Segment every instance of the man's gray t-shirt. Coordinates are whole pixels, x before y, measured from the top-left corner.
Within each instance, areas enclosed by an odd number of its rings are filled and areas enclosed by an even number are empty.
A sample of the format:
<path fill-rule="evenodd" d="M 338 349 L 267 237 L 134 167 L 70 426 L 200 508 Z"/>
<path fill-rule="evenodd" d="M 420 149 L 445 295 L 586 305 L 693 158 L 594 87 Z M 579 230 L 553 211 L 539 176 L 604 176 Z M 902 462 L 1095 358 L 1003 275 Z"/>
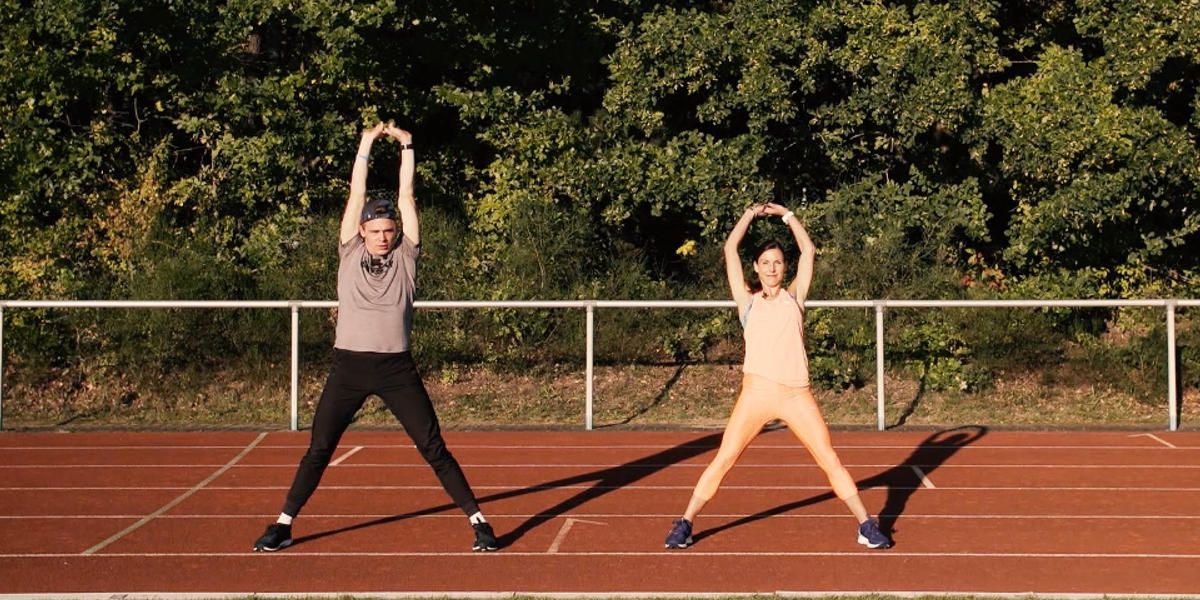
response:
<path fill-rule="evenodd" d="M 368 253 L 363 238 L 357 234 L 353 239 L 339 247 L 339 262 L 337 290 L 339 305 L 335 343 L 336 348 L 353 351 L 391 353 L 408 351 L 415 286 L 416 262 L 420 251 L 409 238 L 402 236 L 398 245 L 384 256 L 374 256 Z"/>

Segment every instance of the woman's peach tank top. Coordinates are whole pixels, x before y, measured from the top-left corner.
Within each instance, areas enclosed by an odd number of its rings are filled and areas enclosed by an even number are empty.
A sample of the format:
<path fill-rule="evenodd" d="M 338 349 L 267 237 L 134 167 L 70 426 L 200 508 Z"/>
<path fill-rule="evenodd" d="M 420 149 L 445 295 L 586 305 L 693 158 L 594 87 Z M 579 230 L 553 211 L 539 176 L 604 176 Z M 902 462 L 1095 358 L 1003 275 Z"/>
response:
<path fill-rule="evenodd" d="M 759 292 L 754 294 L 743 320 L 745 346 L 744 373 L 761 376 L 781 384 L 793 386 L 810 386 L 807 355 L 804 342 L 803 311 L 795 299 L 784 289 L 773 299 L 767 299 Z"/>

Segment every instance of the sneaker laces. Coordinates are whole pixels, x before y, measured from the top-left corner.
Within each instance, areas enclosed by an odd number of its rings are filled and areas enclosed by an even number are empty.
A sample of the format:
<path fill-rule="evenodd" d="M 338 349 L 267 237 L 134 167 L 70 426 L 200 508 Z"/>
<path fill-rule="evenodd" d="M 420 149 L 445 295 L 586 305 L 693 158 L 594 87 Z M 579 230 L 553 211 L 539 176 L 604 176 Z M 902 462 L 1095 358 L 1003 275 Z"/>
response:
<path fill-rule="evenodd" d="M 886 539 L 879 527 L 877 522 L 872 519 L 866 521 L 861 525 L 860 530 L 863 535 L 873 541 L 884 541 Z"/>
<path fill-rule="evenodd" d="M 673 524 L 671 531 L 669 533 L 669 537 L 686 537 L 690 532 L 690 523 L 684 519 L 677 519 Z"/>

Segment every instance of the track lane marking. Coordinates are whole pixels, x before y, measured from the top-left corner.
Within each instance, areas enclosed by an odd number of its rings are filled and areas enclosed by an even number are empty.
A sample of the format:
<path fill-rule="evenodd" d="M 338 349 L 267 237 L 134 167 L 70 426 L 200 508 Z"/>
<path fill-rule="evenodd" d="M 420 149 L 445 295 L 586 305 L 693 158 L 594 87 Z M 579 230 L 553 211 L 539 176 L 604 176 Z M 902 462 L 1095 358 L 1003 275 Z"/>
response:
<path fill-rule="evenodd" d="M 1130 445 L 1089 445 L 1085 444 L 1041 445 L 1023 445 L 1005 444 L 989 445 L 974 444 L 965 446 L 949 448 L 956 452 L 975 450 L 1033 450 L 1037 449 L 1060 450 L 1146 450 L 1146 446 Z M 613 450 L 614 445 L 542 444 L 483 444 L 455 443 L 453 448 L 478 449 L 548 449 Z M 29 451 L 46 450 L 157 450 L 159 446 L 120 445 L 36 446 L 14 445 L 0 447 L 0 452 L 7 450 Z M 833 444 L 836 450 L 906 449 L 948 449 L 942 446 L 889 444 Z M 616 448 L 640 450 L 697 449 L 717 450 L 715 446 L 702 445 L 644 444 L 621 444 Z M 160 447 L 167 450 L 184 449 L 225 449 L 242 448 L 237 445 L 169 445 Z M 788 451 L 805 450 L 804 445 L 792 444 L 750 446 L 749 450 L 757 451 L 778 449 Z M 307 444 L 260 445 L 263 450 L 284 450 L 307 449 Z M 369 444 L 376 449 L 416 449 L 412 444 L 385 444 Z M 1200 449 L 1200 446 L 1180 446 L 1179 449 Z M 1128 437 L 1134 437 L 1143 434 L 1132 434 Z"/>
<path fill-rule="evenodd" d="M 1200 487 L 1167 487 L 1155 486 L 1145 487 L 1123 486 L 943 486 L 934 488 L 941 491 L 1005 491 L 1028 492 L 1048 491 L 1109 492 L 1200 492 Z M 694 485 L 585 485 L 531 485 L 525 486 L 499 485 L 472 485 L 473 489 L 503 492 L 525 492 L 563 490 L 568 491 L 589 489 L 627 491 L 692 490 Z M 180 487 L 114 487 L 0 488 L 0 492 L 43 491 L 95 491 L 184 490 L 190 488 Z M 404 491 L 445 490 L 441 485 L 334 485 L 321 485 L 322 490 L 354 491 L 361 490 L 383 490 Z M 829 485 L 722 485 L 721 490 L 760 491 L 829 491 Z M 264 486 L 208 486 L 207 491 L 261 491 L 288 490 L 288 485 Z M 888 489 L 898 491 L 928 489 L 933 486 L 904 486 L 881 484 L 859 489 L 865 491 Z"/>
<path fill-rule="evenodd" d="M 567 517 L 564 523 L 557 534 L 546 553 L 551 554 L 558 553 L 562 543 L 575 523 L 583 523 L 601 525 L 606 525 L 606 523 L 581 519 L 573 517 Z"/>
<path fill-rule="evenodd" d="M 726 551 L 698 551 L 690 548 L 688 552 L 646 551 L 595 551 L 559 552 L 554 556 L 568 556 L 661 557 L 670 560 L 679 560 L 691 557 L 855 557 L 879 560 L 891 557 L 968 558 L 1063 558 L 1070 559 L 1085 558 L 1108 559 L 1200 559 L 1200 553 L 1081 553 L 1059 552 L 1037 553 L 955 552 L 899 552 L 891 550 L 885 552 L 851 551 L 752 551 L 748 552 Z M 222 557 L 246 558 L 248 553 L 242 552 L 212 552 L 112 553 L 85 555 L 70 553 L 24 553 L 0 554 L 0 558 L 87 558 L 91 559 L 118 558 Z M 306 552 L 288 551 L 271 554 L 275 557 L 300 558 L 310 557 L 473 557 L 479 554 L 471 551 L 431 552 Z M 546 557 L 546 552 L 508 551 L 502 556 Z"/>
<path fill-rule="evenodd" d="M 1012 469 L 1060 468 L 1072 469 L 1200 469 L 1200 464 L 1073 464 L 1051 463 L 1028 464 L 1008 463 L 972 463 L 954 464 L 916 464 L 922 468 L 969 469 L 983 468 Z M 463 469 L 568 469 L 661 470 L 671 468 L 703 469 L 707 463 L 690 463 L 648 463 L 633 465 L 623 463 L 603 464 L 547 464 L 527 463 L 513 464 L 459 463 Z M 223 466 L 215 463 L 198 464 L 194 463 L 164 464 L 110 463 L 102 464 L 92 463 L 59 463 L 0 464 L 0 469 L 105 469 L 110 468 L 133 469 L 161 469 L 210 468 Z M 735 465 L 734 469 L 766 469 L 773 468 L 788 469 L 801 468 L 820 469 L 815 463 L 751 463 Z M 344 465 L 348 468 L 428 469 L 428 463 L 357 463 Z M 235 469 L 295 469 L 295 463 L 236 464 Z M 842 463 L 846 468 L 895 468 L 897 463 Z M 1159 447 L 1149 448 L 1159 453 Z"/>
<path fill-rule="evenodd" d="M 928 477 L 926 473 L 919 467 L 915 465 L 910 465 L 911 468 L 917 476 L 921 481 L 923 487 L 930 489 L 935 489 L 936 487 Z"/>
<path fill-rule="evenodd" d="M 1169 448 L 1174 449 L 1179 449 L 1173 444 L 1172 444 L 1152 433 L 1144 433 L 1140 434 L 1133 434 L 1128 437 L 1148 437 L 1164 445 Z"/>
<path fill-rule="evenodd" d="M 184 501 L 231 468 L 235 464 L 243 458 L 258 445 L 260 441 L 266 437 L 266 432 L 262 432 L 248 445 L 232 459 L 223 466 L 187 491 L 150 514 L 143 517 L 133 524 L 86 550 L 81 554 L 87 556 L 92 555 L 124 537 Z"/>
<path fill-rule="evenodd" d="M 971 519 L 998 520 L 1200 520 L 1200 514 L 1174 515 L 1158 514 L 1154 515 L 1100 514 L 1023 514 L 1001 515 L 971 514 L 900 514 L 880 513 L 879 517 L 902 517 L 907 520 L 922 519 L 944 519 L 948 520 Z M 277 514 L 227 514 L 194 513 L 163 515 L 159 518 L 166 520 L 241 520 L 259 520 L 277 516 Z M 138 518 L 143 515 L 116 515 L 0 515 L 0 520 L 76 520 L 103 519 L 124 520 Z M 652 519 L 679 518 L 677 513 L 585 513 L 575 517 L 622 519 Z M 317 514 L 305 512 L 306 518 L 318 518 L 331 520 L 346 519 L 373 519 L 395 517 L 394 513 L 330 514 Z M 844 520 L 845 513 L 790 514 L 771 515 L 771 519 L 827 519 Z M 489 513 L 489 518 L 506 519 L 554 518 L 564 516 L 557 513 L 510 514 L 500 513 Z M 462 519 L 460 514 L 423 514 L 409 516 L 405 519 Z M 705 513 L 705 518 L 720 519 L 739 519 L 753 516 L 757 513 L 728 514 Z"/>
<path fill-rule="evenodd" d="M 357 446 L 350 450 L 334 461 L 330 463 L 330 466 L 338 466 L 349 457 L 362 450 L 365 446 Z"/>

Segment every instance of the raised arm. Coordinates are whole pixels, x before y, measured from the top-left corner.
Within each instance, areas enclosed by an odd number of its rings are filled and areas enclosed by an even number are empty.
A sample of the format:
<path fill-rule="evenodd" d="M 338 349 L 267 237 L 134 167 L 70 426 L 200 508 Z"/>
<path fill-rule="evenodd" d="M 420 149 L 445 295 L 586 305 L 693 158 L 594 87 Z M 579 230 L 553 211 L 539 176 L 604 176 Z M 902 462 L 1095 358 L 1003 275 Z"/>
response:
<path fill-rule="evenodd" d="M 361 213 L 365 203 L 370 152 L 374 141 L 383 133 L 385 126 L 382 122 L 374 127 L 363 132 L 354 162 L 351 178 L 350 190 L 340 227 L 340 241 L 343 245 L 358 235 Z"/>
<path fill-rule="evenodd" d="M 743 316 L 749 305 L 751 294 L 745 282 L 744 269 L 739 252 L 739 246 L 753 220 L 763 212 L 763 205 L 754 205 L 746 210 L 730 232 L 724 244 L 724 255 L 727 278 L 732 296 L 737 306 L 739 318 Z"/>
<path fill-rule="evenodd" d="M 801 305 L 805 300 L 812 281 L 814 266 L 815 246 L 806 230 L 797 217 L 789 209 L 777 204 L 771 203 L 766 205 L 765 211 L 770 215 L 783 217 L 785 223 L 792 233 L 800 253 L 796 277 L 788 287 L 789 292 Z"/>
<path fill-rule="evenodd" d="M 420 245 L 420 233 L 418 212 L 416 207 L 413 182 L 415 171 L 415 154 L 412 134 L 389 123 L 385 129 L 386 134 L 399 143 L 401 147 L 399 167 L 399 189 L 397 206 L 401 220 L 401 227 L 403 235 L 411 240 L 414 245 Z"/>

